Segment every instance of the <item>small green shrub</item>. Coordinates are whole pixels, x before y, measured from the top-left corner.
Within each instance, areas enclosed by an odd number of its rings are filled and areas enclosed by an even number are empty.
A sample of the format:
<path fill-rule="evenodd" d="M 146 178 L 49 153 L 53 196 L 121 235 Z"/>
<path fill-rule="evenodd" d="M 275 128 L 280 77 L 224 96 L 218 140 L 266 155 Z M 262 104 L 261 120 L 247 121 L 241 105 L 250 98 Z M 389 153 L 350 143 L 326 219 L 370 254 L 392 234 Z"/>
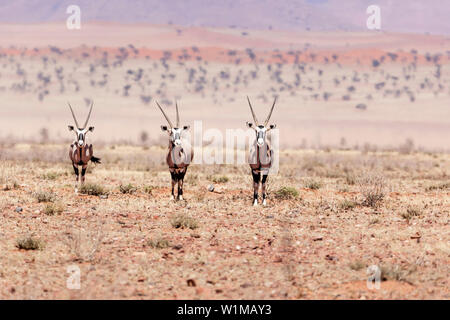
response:
<path fill-rule="evenodd" d="M 346 199 L 345 199 L 339 203 L 339 208 L 343 210 L 351 210 L 355 208 L 357 204 L 356 203 L 356 202 Z"/>
<path fill-rule="evenodd" d="M 171 245 L 169 241 L 169 240 L 159 237 L 161 238 L 151 239 L 147 242 L 147 245 L 153 248 L 160 249 L 162 249 L 170 247 Z"/>
<path fill-rule="evenodd" d="M 407 212 L 403 212 L 401 215 L 404 219 L 409 220 L 413 218 L 414 217 L 418 217 L 422 215 L 422 212 L 420 208 L 418 207 L 409 206 L 406 211 Z"/>
<path fill-rule="evenodd" d="M 56 180 L 60 175 L 61 174 L 53 171 L 49 171 L 51 172 L 47 172 L 42 175 L 42 178 L 46 180 Z"/>
<path fill-rule="evenodd" d="M 29 236 L 27 237 L 21 238 L 17 240 L 16 241 L 16 247 L 20 249 L 27 250 L 42 250 L 45 246 L 44 242 L 39 239 Z"/>
<path fill-rule="evenodd" d="M 355 261 L 349 264 L 350 269 L 357 271 L 361 270 L 362 269 L 366 266 L 366 264 L 359 260 Z"/>
<path fill-rule="evenodd" d="M 98 196 L 107 194 L 107 193 L 103 186 L 96 184 L 92 183 L 89 183 L 82 185 L 79 191 L 82 194 Z"/>
<path fill-rule="evenodd" d="M 37 200 L 39 203 L 44 202 L 51 202 L 55 201 L 56 197 L 57 196 L 53 193 L 48 191 L 39 191 L 35 193 L 34 196 Z"/>
<path fill-rule="evenodd" d="M 431 185 L 425 188 L 426 191 L 430 191 L 443 190 L 450 189 L 450 182 L 446 182 L 438 184 L 434 185 Z"/>
<path fill-rule="evenodd" d="M 311 179 L 309 179 L 305 181 L 304 186 L 305 188 L 313 190 L 317 190 L 321 188 L 322 186 L 322 184 L 318 181 Z"/>
<path fill-rule="evenodd" d="M 284 200 L 295 199 L 299 197 L 299 192 L 293 187 L 286 187 L 284 186 L 275 191 L 274 196 L 275 194 L 275 198 L 282 200 Z"/>
<path fill-rule="evenodd" d="M 155 188 L 156 187 L 149 185 L 147 185 L 143 187 L 143 191 L 148 194 L 152 194 L 152 193 Z"/>
<path fill-rule="evenodd" d="M 229 181 L 229 178 L 226 176 L 215 176 L 211 178 L 212 182 L 217 183 L 225 183 Z"/>
<path fill-rule="evenodd" d="M 119 189 L 122 194 L 132 194 L 136 192 L 137 190 L 137 188 L 131 184 L 130 183 L 126 185 L 120 185 Z"/>
<path fill-rule="evenodd" d="M 185 228 L 194 229 L 198 228 L 198 223 L 195 219 L 188 216 L 184 214 L 177 214 L 176 216 L 171 219 L 171 225 L 175 228 Z"/>
<path fill-rule="evenodd" d="M 60 214 L 62 213 L 64 209 L 62 204 L 58 203 L 57 204 L 53 203 L 49 203 L 45 205 L 44 209 L 44 213 L 47 215 L 52 216 L 56 214 Z"/>

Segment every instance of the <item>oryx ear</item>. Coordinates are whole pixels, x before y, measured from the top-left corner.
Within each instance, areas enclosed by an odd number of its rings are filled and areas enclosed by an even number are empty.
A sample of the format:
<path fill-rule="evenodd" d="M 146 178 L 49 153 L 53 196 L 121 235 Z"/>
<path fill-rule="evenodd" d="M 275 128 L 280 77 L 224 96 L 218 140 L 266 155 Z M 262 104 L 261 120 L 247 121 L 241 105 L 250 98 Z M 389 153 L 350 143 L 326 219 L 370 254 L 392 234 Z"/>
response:
<path fill-rule="evenodd" d="M 164 125 L 161 125 L 161 130 L 164 132 L 168 130 L 168 127 Z"/>
<path fill-rule="evenodd" d="M 272 124 L 271 126 L 270 124 L 270 129 L 275 129 L 276 128 L 276 124 Z"/>
<path fill-rule="evenodd" d="M 253 123 L 249 122 L 246 122 L 246 125 L 250 128 L 254 127 L 253 126 Z"/>
<path fill-rule="evenodd" d="M 185 125 L 187 126 L 183 126 L 183 130 L 188 130 L 190 127 L 190 125 Z"/>
<path fill-rule="evenodd" d="M 74 126 L 70 125 L 68 125 L 68 127 L 69 131 L 73 131 L 74 130 Z"/>
<path fill-rule="evenodd" d="M 90 126 L 88 130 L 91 132 L 92 132 L 94 131 L 94 127 L 92 125 L 91 128 Z"/>

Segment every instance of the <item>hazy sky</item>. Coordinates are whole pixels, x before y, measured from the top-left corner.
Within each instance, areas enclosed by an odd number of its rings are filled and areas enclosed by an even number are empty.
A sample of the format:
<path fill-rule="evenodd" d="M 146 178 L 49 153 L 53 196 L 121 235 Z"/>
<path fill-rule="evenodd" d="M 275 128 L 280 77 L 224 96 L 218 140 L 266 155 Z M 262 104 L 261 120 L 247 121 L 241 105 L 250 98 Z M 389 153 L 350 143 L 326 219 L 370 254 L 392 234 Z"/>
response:
<path fill-rule="evenodd" d="M 365 30 L 367 17 L 366 8 L 373 3 L 381 8 L 382 30 L 404 32 L 450 34 L 450 1 L 434 0 L 300 0 L 281 1 L 267 0 L 109 0 L 0 0 L 0 22 L 19 23 L 31 23 L 57 21 L 64 21 L 68 16 L 66 10 L 69 5 L 76 4 L 80 6 L 83 21 L 107 21 L 125 23 L 142 23 L 165 24 L 170 23 L 187 26 L 237 27 L 255 29 L 263 29 L 328 30 Z"/>

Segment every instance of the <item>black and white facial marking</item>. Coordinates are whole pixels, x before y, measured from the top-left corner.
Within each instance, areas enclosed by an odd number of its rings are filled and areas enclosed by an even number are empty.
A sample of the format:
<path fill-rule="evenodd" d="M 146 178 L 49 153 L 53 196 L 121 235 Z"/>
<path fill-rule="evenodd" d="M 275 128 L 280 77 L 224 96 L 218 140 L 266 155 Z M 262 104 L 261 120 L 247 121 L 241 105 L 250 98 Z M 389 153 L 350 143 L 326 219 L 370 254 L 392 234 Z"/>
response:
<path fill-rule="evenodd" d="M 70 132 L 71 131 L 75 131 L 77 137 L 76 141 L 79 147 L 83 147 L 86 143 L 86 133 L 89 131 L 93 132 L 94 128 L 94 127 L 90 126 L 92 127 L 87 128 L 87 125 L 89 121 L 93 106 L 93 102 L 92 101 L 89 112 L 83 127 L 80 127 L 76 117 L 70 104 L 69 102 L 68 104 L 75 123 L 76 127 L 69 125 L 68 127 Z"/>
<path fill-rule="evenodd" d="M 247 122 L 247 126 L 250 128 L 254 128 L 256 135 L 256 142 L 259 147 L 262 147 L 264 144 L 266 140 L 266 135 L 270 130 L 275 128 L 277 126 L 275 125 L 271 125 L 267 128 L 263 125 L 258 125 L 254 127 L 253 124 L 254 123 Z"/>
<path fill-rule="evenodd" d="M 188 130 L 190 126 L 183 126 L 183 128 L 168 128 L 167 126 L 161 125 L 161 127 L 162 131 L 167 132 L 169 133 L 171 143 L 175 146 L 180 146 L 182 142 L 182 137 L 183 131 Z"/>
<path fill-rule="evenodd" d="M 268 125 L 269 121 L 271 117 L 274 107 L 276 103 L 276 97 L 274 100 L 273 104 L 267 117 L 263 124 L 259 123 L 257 119 L 256 115 L 254 111 L 249 98 L 247 96 L 247 100 L 252 114 L 253 119 L 255 123 L 254 127 L 253 123 L 247 122 L 247 126 L 250 128 L 254 128 L 256 135 L 256 141 L 258 146 L 261 147 L 264 145 L 266 137 L 266 133 L 270 130 L 275 128 L 277 126 L 273 124 L 269 126 Z"/>
<path fill-rule="evenodd" d="M 83 147 L 86 143 L 86 135 L 88 131 L 92 132 L 94 129 L 94 127 L 84 128 L 85 129 L 75 128 L 74 126 L 68 125 L 69 131 L 74 131 L 76 135 L 76 141 L 79 147 Z"/>

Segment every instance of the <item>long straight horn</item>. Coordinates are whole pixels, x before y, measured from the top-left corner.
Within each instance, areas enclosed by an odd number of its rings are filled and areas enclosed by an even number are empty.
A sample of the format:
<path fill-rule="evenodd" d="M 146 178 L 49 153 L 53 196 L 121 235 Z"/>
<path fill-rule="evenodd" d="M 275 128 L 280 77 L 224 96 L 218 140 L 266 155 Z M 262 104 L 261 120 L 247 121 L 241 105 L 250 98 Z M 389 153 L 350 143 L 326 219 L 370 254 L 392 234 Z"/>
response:
<path fill-rule="evenodd" d="M 179 112 L 177 103 L 175 100 L 176 108 L 176 125 L 178 129 L 180 125 L 180 123 Z"/>
<path fill-rule="evenodd" d="M 68 103 L 69 107 L 75 123 L 78 129 L 79 128 L 80 128 L 75 115 L 71 106 L 69 102 Z"/>
<path fill-rule="evenodd" d="M 264 124 L 265 127 L 268 123 L 270 119 L 275 105 L 277 98 L 276 96 L 274 100 L 274 101 L 268 116 Z"/>
<path fill-rule="evenodd" d="M 252 115 L 256 125 L 260 125 L 259 124 L 254 111 L 251 104 L 249 97 L 247 96 L 248 103 L 251 110 Z"/>
<path fill-rule="evenodd" d="M 84 125 L 83 129 L 87 127 L 88 121 L 89 121 L 93 106 L 93 102 L 92 100 L 89 112 Z"/>
<path fill-rule="evenodd" d="M 155 101 L 156 103 L 159 108 L 163 114 L 167 121 L 170 127 L 173 128 L 173 126 L 171 122 L 168 117 L 159 104 L 155 99 Z"/>

